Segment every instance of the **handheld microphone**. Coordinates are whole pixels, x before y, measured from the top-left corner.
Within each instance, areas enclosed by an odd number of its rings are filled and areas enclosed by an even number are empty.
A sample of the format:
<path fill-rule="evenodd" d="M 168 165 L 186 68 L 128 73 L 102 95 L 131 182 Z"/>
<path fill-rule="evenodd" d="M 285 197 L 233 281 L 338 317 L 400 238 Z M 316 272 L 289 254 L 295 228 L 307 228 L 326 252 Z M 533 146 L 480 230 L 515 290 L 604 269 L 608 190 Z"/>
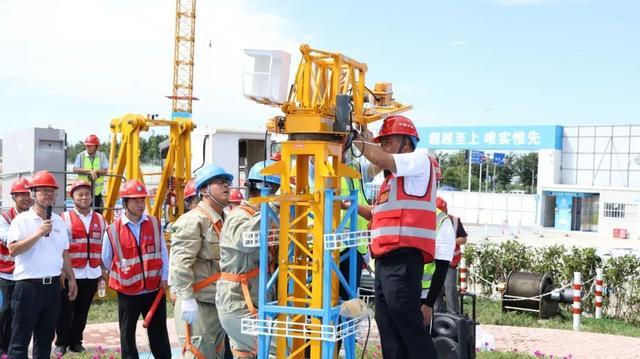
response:
<path fill-rule="evenodd" d="M 50 220 L 52 215 L 52 208 L 54 208 L 50 205 L 46 207 L 46 216 L 45 214 L 46 220 Z M 48 238 L 49 236 L 49 234 L 45 235 L 45 238 Z"/>

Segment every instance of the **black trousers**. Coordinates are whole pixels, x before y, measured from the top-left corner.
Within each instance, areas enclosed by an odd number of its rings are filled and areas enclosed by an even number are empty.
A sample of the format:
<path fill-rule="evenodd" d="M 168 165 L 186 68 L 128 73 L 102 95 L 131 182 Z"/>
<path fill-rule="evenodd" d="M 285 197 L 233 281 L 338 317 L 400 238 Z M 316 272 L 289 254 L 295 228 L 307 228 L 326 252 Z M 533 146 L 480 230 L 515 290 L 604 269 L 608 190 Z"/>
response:
<path fill-rule="evenodd" d="M 78 288 L 77 298 L 72 302 L 68 298 L 68 291 L 67 287 L 61 291 L 61 301 L 59 314 L 56 327 L 56 346 L 63 346 L 82 345 L 83 333 L 86 325 L 88 313 L 98 286 L 99 278 L 94 279 L 80 279 L 76 280 Z"/>
<path fill-rule="evenodd" d="M 118 292 L 118 310 L 122 359 L 135 359 L 139 358 L 135 339 L 137 322 L 141 315 L 143 319 L 150 309 L 158 291 L 130 296 Z M 164 295 L 147 329 L 151 351 L 155 359 L 171 359 L 171 350 L 166 323 L 166 300 Z"/>
<path fill-rule="evenodd" d="M 423 324 L 420 299 L 423 270 L 423 260 L 421 252 L 415 249 L 403 248 L 376 259 L 375 294 L 375 319 L 378 326 L 384 358 L 395 358 L 399 359 L 408 358 L 414 359 L 437 358 L 433 341 Z"/>
<path fill-rule="evenodd" d="M 102 194 L 98 194 L 100 195 L 94 195 L 93 202 L 93 207 L 96 213 L 101 213 L 103 212 L 103 203 Z"/>
<path fill-rule="evenodd" d="M 33 359 L 48 359 L 51 355 L 51 346 L 54 338 L 56 322 L 58 315 L 60 303 L 60 284 L 59 277 L 54 277 L 50 284 L 45 284 L 28 281 L 16 281 L 12 301 L 13 316 L 12 321 L 12 333 L 8 356 L 14 359 L 28 359 L 28 347 L 33 335 Z"/>
<path fill-rule="evenodd" d="M 364 261 L 364 256 L 358 252 L 356 254 L 357 261 L 356 262 L 356 290 L 360 285 L 362 272 Z M 340 270 L 342 274 L 348 282 L 349 274 L 349 258 L 347 257 L 344 261 L 340 262 Z M 339 295 L 342 300 L 347 300 L 349 299 L 347 290 L 343 286 L 340 282 Z M 347 253 L 351 249 L 346 249 L 341 252 L 341 256 Z M 357 297 L 357 293 L 353 294 Z"/>
<path fill-rule="evenodd" d="M 11 302 L 15 284 L 15 282 L 13 281 L 0 278 L 0 290 L 2 293 L 2 304 L 0 307 L 0 355 L 8 352 L 11 336 L 12 315 L 12 310 Z"/>

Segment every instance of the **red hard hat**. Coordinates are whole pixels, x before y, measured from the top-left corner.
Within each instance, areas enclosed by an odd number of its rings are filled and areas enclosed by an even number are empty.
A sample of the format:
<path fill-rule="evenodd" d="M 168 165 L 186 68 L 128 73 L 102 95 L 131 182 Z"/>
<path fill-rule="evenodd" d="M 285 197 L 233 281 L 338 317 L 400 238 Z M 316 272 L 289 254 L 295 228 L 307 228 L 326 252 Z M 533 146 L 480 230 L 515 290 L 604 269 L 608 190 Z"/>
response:
<path fill-rule="evenodd" d="M 391 116 L 385 119 L 377 137 L 374 138 L 374 142 L 379 143 L 381 138 L 386 136 L 395 135 L 405 135 L 412 136 L 419 140 L 419 136 L 416 128 L 412 121 L 406 117 L 398 115 L 394 115 L 396 116 Z"/>
<path fill-rule="evenodd" d="M 434 169 L 435 175 L 437 180 L 441 180 L 443 178 L 442 173 L 442 171 L 438 161 L 436 158 L 429 156 L 429 158 Z"/>
<path fill-rule="evenodd" d="M 229 202 L 234 203 L 240 203 L 243 199 L 244 201 L 244 197 L 240 189 L 235 188 L 230 191 L 230 193 Z"/>
<path fill-rule="evenodd" d="M 96 135 L 92 134 L 85 138 L 84 145 L 90 145 L 99 146 L 100 142 L 98 137 Z"/>
<path fill-rule="evenodd" d="M 276 161 L 280 161 L 281 159 L 281 152 L 274 152 L 273 154 L 272 152 L 270 159 Z"/>
<path fill-rule="evenodd" d="M 447 202 L 443 199 L 441 197 L 437 197 L 436 202 L 436 207 L 442 211 L 446 213 L 448 212 L 447 207 Z"/>
<path fill-rule="evenodd" d="M 29 188 L 44 187 L 49 187 L 57 189 L 59 187 L 55 176 L 48 171 L 44 170 L 45 171 L 40 171 L 35 173 L 32 177 L 29 183 Z"/>
<path fill-rule="evenodd" d="M 12 183 L 10 191 L 10 194 L 21 193 L 29 193 L 29 181 L 27 178 L 23 177 L 19 178 Z"/>
<path fill-rule="evenodd" d="M 69 191 L 70 195 L 73 196 L 73 192 L 79 188 L 84 187 L 89 188 L 87 189 L 91 190 L 91 185 L 87 182 L 83 180 L 77 180 L 72 183 L 72 184 Z"/>
<path fill-rule="evenodd" d="M 146 186 L 140 181 L 133 179 L 127 181 L 121 189 L 119 194 L 121 198 L 144 198 L 148 197 L 148 192 L 147 194 Z"/>
<path fill-rule="evenodd" d="M 184 198 L 187 199 L 191 197 L 196 195 L 195 186 L 195 181 L 193 178 L 186 183 L 184 190 Z"/>

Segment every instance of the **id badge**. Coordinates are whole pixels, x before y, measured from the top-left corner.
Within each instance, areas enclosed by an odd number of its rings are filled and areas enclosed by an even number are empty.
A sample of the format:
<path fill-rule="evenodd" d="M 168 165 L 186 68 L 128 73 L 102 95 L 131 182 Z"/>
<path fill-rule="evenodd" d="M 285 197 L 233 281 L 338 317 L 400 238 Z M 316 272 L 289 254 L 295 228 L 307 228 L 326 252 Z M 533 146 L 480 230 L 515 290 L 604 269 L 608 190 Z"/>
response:
<path fill-rule="evenodd" d="M 101 232 L 99 231 L 92 231 L 91 236 L 91 238 L 96 239 L 100 239 L 101 237 Z"/>
<path fill-rule="evenodd" d="M 147 244 L 146 247 L 146 253 L 154 253 L 155 251 L 155 245 L 153 244 Z"/>

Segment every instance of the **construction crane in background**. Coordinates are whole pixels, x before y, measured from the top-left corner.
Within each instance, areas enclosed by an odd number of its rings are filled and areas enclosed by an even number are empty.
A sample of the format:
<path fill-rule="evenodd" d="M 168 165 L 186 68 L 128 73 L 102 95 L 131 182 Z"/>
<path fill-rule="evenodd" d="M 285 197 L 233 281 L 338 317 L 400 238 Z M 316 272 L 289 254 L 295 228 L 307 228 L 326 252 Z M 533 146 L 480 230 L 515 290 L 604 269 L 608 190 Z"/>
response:
<path fill-rule="evenodd" d="M 196 0 L 176 0 L 175 40 L 174 55 L 173 94 L 167 97 L 172 100 L 172 109 L 171 120 L 156 119 L 157 116 L 129 114 L 111 121 L 111 143 L 109 159 L 109 171 L 113 176 L 107 185 L 107 192 L 105 198 L 105 219 L 110 222 L 114 219 L 114 209 L 123 176 L 127 179 L 136 179 L 144 182 L 144 175 L 161 175 L 153 202 L 147 200 L 147 210 L 149 214 L 161 218 L 163 210 L 167 221 L 173 222 L 184 213 L 184 197 L 183 190 L 186 183 L 191 177 L 191 133 L 196 125 L 191 121 L 192 113 L 192 101 L 198 99 L 193 96 L 193 81 L 196 5 Z M 169 126 L 169 145 L 161 174 L 143 174 L 140 167 L 140 134 L 150 127 Z"/>
<path fill-rule="evenodd" d="M 284 114 L 269 121 L 267 125 L 269 131 L 288 135 L 288 139 L 281 144 L 281 160 L 263 170 L 264 175 L 280 175 L 282 183 L 295 183 L 294 187 L 282 186 L 280 195 L 260 197 L 262 222 L 260 234 L 250 233 L 246 235 L 247 243 L 252 242 L 260 246 L 259 301 L 257 317 L 243 319 L 243 330 L 249 334 L 258 335 L 258 358 L 268 359 L 271 338 L 276 337 L 277 358 L 304 358 L 307 351 L 312 359 L 332 359 L 337 357 L 335 342 L 343 340 L 346 358 L 355 358 L 355 335 L 361 318 L 341 317 L 338 296 L 338 284 L 342 283 L 352 298 L 356 297 L 356 246 L 369 239 L 368 231 L 357 231 L 357 191 L 346 194 L 339 193 L 342 177 L 359 178 L 360 174 L 343 162 L 343 151 L 349 150 L 348 142 L 354 128 L 409 110 L 411 106 L 401 104 L 393 100 L 391 83 L 378 83 L 372 92 L 364 85 L 367 65 L 341 54 L 313 49 L 304 44 L 300 48 L 302 58 L 288 99 L 280 105 Z M 275 55 L 258 64 L 256 60 L 254 86 L 258 89 L 272 88 L 272 84 L 259 84 L 259 77 L 282 82 L 277 76 L 265 75 L 265 67 L 283 62 Z M 268 274 L 268 246 L 279 244 L 277 260 L 278 267 L 272 275 Z M 345 259 L 351 265 L 346 279 L 339 270 L 340 252 L 342 248 L 351 248 Z M 261 104 L 279 105 L 265 96 L 244 94 Z M 277 299 L 271 303 L 267 301 L 269 291 L 277 282 Z M 279 214 L 272 212 L 267 202 L 280 203 Z M 351 206 L 341 216 L 341 202 L 351 200 Z M 265 57 L 264 52 L 253 51 L 257 58 Z"/>

